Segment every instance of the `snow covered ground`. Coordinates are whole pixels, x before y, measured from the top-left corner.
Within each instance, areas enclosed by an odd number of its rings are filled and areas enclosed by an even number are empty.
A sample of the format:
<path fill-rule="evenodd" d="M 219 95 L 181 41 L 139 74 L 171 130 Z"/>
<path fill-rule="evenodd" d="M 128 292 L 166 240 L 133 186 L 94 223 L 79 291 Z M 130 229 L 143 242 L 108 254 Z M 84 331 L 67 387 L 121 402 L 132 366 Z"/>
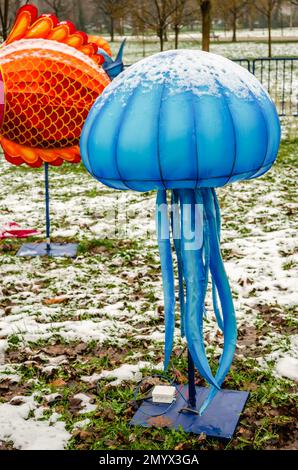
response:
<path fill-rule="evenodd" d="M 237 39 L 241 40 L 249 38 L 250 39 L 266 39 L 268 35 L 268 30 L 265 28 L 254 28 L 253 30 L 247 29 L 237 29 Z M 282 29 L 280 28 L 274 28 L 272 31 L 272 37 L 280 39 L 285 38 L 298 38 L 298 27 L 287 27 Z M 224 39 L 231 40 L 232 38 L 232 30 L 226 31 L 214 31 L 215 35 L 217 35 L 219 40 L 226 40 Z M 181 32 L 181 38 L 183 39 L 188 37 L 191 33 L 185 32 Z M 202 37 L 200 33 L 193 33 L 198 38 Z"/>
<path fill-rule="evenodd" d="M 268 56 L 267 36 L 262 29 L 258 34 L 258 40 L 253 42 L 248 37 L 244 36 L 240 33 L 238 42 L 234 43 L 225 40 L 230 38 L 224 36 L 224 33 L 220 34 L 220 41 L 212 41 L 210 47 L 210 51 L 214 53 L 219 54 L 231 59 L 266 57 Z M 147 36 L 144 41 L 140 38 L 132 36 L 128 36 L 124 51 L 124 64 L 131 64 L 144 57 L 159 52 L 160 48 L 158 39 L 154 36 Z M 289 38 L 285 34 L 284 41 L 281 36 L 277 42 L 273 42 L 272 47 L 272 57 L 297 57 L 298 29 L 293 29 L 293 31 L 290 42 L 287 42 Z M 179 41 L 179 48 L 197 49 L 201 47 L 201 39 L 200 34 L 191 32 L 187 33 L 181 33 Z M 110 45 L 115 56 L 119 48 L 121 37 L 116 37 L 116 41 Z M 163 44 L 165 50 L 174 48 L 174 39 L 169 35 L 169 40 Z"/>
<path fill-rule="evenodd" d="M 14 253 L 22 241 L 2 241 L 0 273 L 0 389 L 2 393 L 0 408 L 0 440 L 20 449 L 63 448 L 81 426 L 86 427 L 97 408 L 95 395 L 88 392 L 90 387 L 111 381 L 118 386 L 124 381 L 133 383 L 141 377 L 142 370 L 162 367 L 163 317 L 161 277 L 155 238 L 154 215 L 155 193 L 115 192 L 96 182 L 82 168 L 65 165 L 50 171 L 52 228 L 53 238 L 62 241 L 79 241 L 80 249 L 77 259 L 17 258 Z M 234 296 L 239 328 L 239 342 L 235 361 L 241 364 L 253 359 L 255 370 L 266 371 L 276 377 L 287 377 L 291 388 L 297 380 L 298 342 L 296 311 L 297 301 L 297 263 L 298 259 L 297 224 L 293 216 L 297 208 L 296 191 L 298 150 L 296 144 L 283 144 L 279 163 L 263 178 L 218 189 L 223 219 L 223 252 Z M 1 157 L 0 164 L 1 185 L 0 190 L 1 223 L 16 221 L 24 227 L 33 227 L 44 231 L 43 176 L 41 170 L 13 167 Z M 205 336 L 209 352 L 216 358 L 222 345 L 222 337 L 217 329 L 209 306 L 205 326 Z M 176 347 L 180 351 L 179 322 L 177 318 Z M 66 400 L 73 414 L 62 407 Z"/>
<path fill-rule="evenodd" d="M 119 413 L 122 424 L 124 410 L 121 403 L 132 398 L 132 388 L 142 375 L 161 370 L 163 357 L 163 302 L 160 269 L 155 237 L 154 212 L 155 194 L 112 191 L 92 179 L 81 166 L 66 165 L 50 169 L 52 231 L 55 241 L 76 241 L 80 244 L 77 259 L 17 258 L 15 254 L 22 241 L 8 240 L 0 242 L 0 447 L 26 449 L 45 449 L 80 448 L 80 441 L 88 438 L 87 448 L 113 448 L 117 431 L 106 442 L 105 437 Z M 223 220 L 222 249 L 233 292 L 238 321 L 239 336 L 235 360 L 226 387 L 252 390 L 252 404 L 244 418 L 235 445 L 262 448 L 277 435 L 281 443 L 281 431 L 276 432 L 268 417 L 277 412 L 281 428 L 286 418 L 290 420 L 298 379 L 297 277 L 298 253 L 297 226 L 297 171 L 298 150 L 296 142 L 283 142 L 278 163 L 261 179 L 239 183 L 218 190 Z M 15 221 L 25 228 L 37 228 L 44 234 L 43 174 L 41 170 L 11 167 L 0 155 L 0 226 Z M 232 58 L 266 56 L 267 44 L 242 42 L 236 44 L 212 43 L 211 51 Z M 208 353 L 216 360 L 222 347 L 222 337 L 215 324 L 208 298 L 205 334 Z M 131 63 L 143 57 L 142 44 L 129 40 L 125 52 L 125 63 Z M 273 54 L 293 56 L 297 54 L 297 43 L 275 43 L 273 47 Z M 179 335 L 179 318 L 176 319 L 174 364 L 180 371 L 184 365 L 176 359 L 185 345 Z M 182 34 L 180 47 L 197 48 L 199 37 Z M 146 437 L 132 433 L 125 445 L 140 448 Z M 149 38 L 145 45 L 145 56 L 158 51 L 158 41 Z M 263 422 L 260 433 L 255 415 Z M 116 51 L 120 43 L 115 43 L 112 48 Z M 154 434 L 148 436 L 152 444 Z M 173 47 L 170 40 L 166 48 Z"/>

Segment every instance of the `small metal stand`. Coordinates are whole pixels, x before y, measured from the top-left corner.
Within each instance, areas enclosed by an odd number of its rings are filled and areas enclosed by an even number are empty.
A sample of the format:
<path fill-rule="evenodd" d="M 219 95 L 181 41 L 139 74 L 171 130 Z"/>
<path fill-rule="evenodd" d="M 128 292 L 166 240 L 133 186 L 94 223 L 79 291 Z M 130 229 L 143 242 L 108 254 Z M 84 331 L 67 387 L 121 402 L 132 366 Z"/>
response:
<path fill-rule="evenodd" d="M 39 256 L 65 257 L 69 257 L 73 258 L 76 257 L 78 244 L 74 243 L 51 243 L 50 238 L 50 210 L 49 206 L 50 202 L 49 189 L 49 164 L 46 162 L 44 163 L 45 199 L 46 230 L 46 242 L 38 243 L 27 243 L 21 246 L 17 253 L 17 256 L 26 256 L 30 257 Z"/>
<path fill-rule="evenodd" d="M 228 390 L 223 390 L 219 391 L 212 402 L 202 416 L 199 415 L 199 410 L 209 392 L 209 388 L 195 386 L 194 364 L 191 356 L 188 350 L 188 385 L 176 385 L 179 392 L 173 405 L 153 403 L 152 400 L 144 400 L 132 419 L 131 424 L 146 427 L 165 427 L 175 429 L 182 427 L 185 432 L 197 434 L 205 433 L 207 436 L 227 439 L 232 438 L 238 423 L 240 415 L 243 410 L 249 394 L 248 392 Z"/>
<path fill-rule="evenodd" d="M 184 406 L 180 411 L 180 413 L 191 413 L 197 415 L 199 415 L 199 413 L 196 409 L 196 396 L 195 377 L 195 373 L 194 364 L 193 360 L 189 351 L 188 352 L 188 397 L 187 406 Z"/>

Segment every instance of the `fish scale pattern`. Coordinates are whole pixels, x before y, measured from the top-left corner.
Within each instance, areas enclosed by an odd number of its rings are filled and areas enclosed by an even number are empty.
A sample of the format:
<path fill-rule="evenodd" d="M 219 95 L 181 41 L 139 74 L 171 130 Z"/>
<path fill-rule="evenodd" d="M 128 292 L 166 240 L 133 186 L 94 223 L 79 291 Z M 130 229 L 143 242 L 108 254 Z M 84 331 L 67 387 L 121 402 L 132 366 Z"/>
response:
<path fill-rule="evenodd" d="M 51 58 L 48 50 L 46 61 L 41 53 L 39 57 L 26 57 L 22 54 L 2 66 L 2 72 L 5 85 L 5 116 L 1 134 L 6 138 L 20 144 L 34 147 L 51 148 L 57 147 L 57 142 L 61 148 L 77 145 L 84 122 L 93 103 L 103 89 L 103 85 L 97 78 L 78 69 L 75 58 L 69 62 L 65 56 Z"/>

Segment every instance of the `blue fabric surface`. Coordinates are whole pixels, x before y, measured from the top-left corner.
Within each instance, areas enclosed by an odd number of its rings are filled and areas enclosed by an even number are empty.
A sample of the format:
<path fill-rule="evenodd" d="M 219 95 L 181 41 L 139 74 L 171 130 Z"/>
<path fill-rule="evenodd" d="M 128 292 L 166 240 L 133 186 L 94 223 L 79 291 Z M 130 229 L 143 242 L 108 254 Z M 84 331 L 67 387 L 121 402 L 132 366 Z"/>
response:
<path fill-rule="evenodd" d="M 170 51 L 147 58 L 132 66 L 113 81 L 95 103 L 88 117 L 82 133 L 81 144 L 82 159 L 88 170 L 103 183 L 118 189 L 131 189 L 139 191 L 147 191 L 153 189 L 166 189 L 208 187 L 218 187 L 234 181 L 259 176 L 269 169 L 276 157 L 280 138 L 280 126 L 275 107 L 267 93 L 256 79 L 241 67 L 219 56 L 193 51 L 193 61 L 189 61 L 189 54 L 184 51 Z M 200 69 L 207 86 L 202 85 L 194 73 L 195 69 L 200 79 Z M 160 68 L 160 73 L 155 72 Z"/>

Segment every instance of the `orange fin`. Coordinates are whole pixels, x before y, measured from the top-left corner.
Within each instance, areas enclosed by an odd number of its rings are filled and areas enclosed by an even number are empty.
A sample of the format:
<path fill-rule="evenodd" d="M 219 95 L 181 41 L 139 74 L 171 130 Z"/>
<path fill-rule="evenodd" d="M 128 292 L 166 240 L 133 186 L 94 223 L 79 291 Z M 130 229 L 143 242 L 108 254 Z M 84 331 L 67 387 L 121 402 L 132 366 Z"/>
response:
<path fill-rule="evenodd" d="M 20 165 L 24 163 L 32 167 L 40 167 L 45 162 L 55 166 L 59 166 L 65 161 L 72 163 L 78 163 L 80 160 L 80 153 L 79 146 L 74 146 L 66 148 L 56 149 L 44 149 L 29 147 L 15 143 L 3 137 L 0 137 L 0 143 L 3 149 L 6 160 L 15 165 Z"/>
<path fill-rule="evenodd" d="M 96 44 L 99 47 L 97 48 L 103 49 L 111 58 L 112 56 L 112 54 L 110 46 L 108 42 L 105 38 L 101 36 L 92 35 L 88 34 L 89 42 Z"/>
<path fill-rule="evenodd" d="M 89 42 L 87 34 L 76 30 L 75 26 L 70 21 L 63 21 L 59 22 L 56 16 L 51 14 L 43 14 L 39 16 L 37 8 L 33 5 L 24 5 L 18 10 L 14 24 L 3 46 L 22 39 L 31 39 L 42 38 L 46 40 L 53 40 L 64 43 L 79 50 L 85 54 L 93 58 L 99 48 L 95 43 Z"/>

